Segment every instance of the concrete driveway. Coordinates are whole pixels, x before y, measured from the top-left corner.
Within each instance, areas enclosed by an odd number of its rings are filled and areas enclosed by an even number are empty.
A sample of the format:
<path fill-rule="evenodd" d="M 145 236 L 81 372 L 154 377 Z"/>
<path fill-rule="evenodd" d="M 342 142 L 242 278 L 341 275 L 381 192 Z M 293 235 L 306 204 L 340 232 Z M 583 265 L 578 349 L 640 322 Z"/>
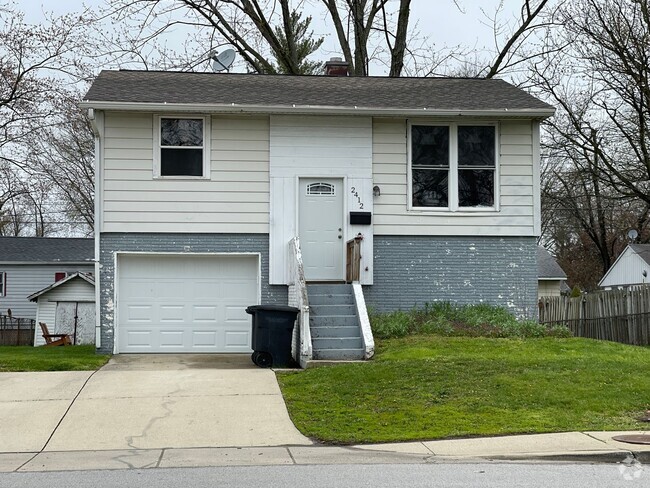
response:
<path fill-rule="evenodd" d="M 300 434 L 290 420 L 273 371 L 256 368 L 246 355 L 118 355 L 97 372 L 0 373 L 0 452 L 19 452 L 172 448 L 310 445 L 311 441 Z"/>

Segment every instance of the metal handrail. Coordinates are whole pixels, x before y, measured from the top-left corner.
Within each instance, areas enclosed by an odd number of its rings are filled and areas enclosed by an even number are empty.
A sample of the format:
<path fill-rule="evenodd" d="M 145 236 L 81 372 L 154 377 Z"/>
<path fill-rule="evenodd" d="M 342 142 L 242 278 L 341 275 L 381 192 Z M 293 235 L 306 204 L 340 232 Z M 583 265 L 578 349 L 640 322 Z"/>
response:
<path fill-rule="evenodd" d="M 289 241 L 289 268 L 290 272 L 289 281 L 289 304 L 299 309 L 298 322 L 298 326 L 294 332 L 294 358 L 304 369 L 308 361 L 312 359 L 313 352 L 309 322 L 309 304 L 301 251 L 300 247 L 299 238 L 296 236 Z"/>

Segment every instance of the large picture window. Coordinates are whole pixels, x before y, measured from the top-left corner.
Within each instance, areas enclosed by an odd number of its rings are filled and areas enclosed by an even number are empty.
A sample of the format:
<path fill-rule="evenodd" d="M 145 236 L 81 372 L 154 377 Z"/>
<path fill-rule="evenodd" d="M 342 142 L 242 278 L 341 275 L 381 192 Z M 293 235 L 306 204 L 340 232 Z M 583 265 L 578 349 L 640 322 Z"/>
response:
<path fill-rule="evenodd" d="M 185 177 L 204 178 L 209 176 L 209 154 L 208 149 L 209 129 L 206 117 L 173 117 L 159 116 L 156 120 L 156 140 L 155 174 L 159 177 Z"/>
<path fill-rule="evenodd" d="M 450 124 L 448 125 L 412 125 L 410 133 L 411 141 L 410 167 L 411 183 L 411 207 L 416 208 L 446 209 L 452 210 L 495 207 L 496 155 L 496 127 L 492 125 L 468 125 Z"/>

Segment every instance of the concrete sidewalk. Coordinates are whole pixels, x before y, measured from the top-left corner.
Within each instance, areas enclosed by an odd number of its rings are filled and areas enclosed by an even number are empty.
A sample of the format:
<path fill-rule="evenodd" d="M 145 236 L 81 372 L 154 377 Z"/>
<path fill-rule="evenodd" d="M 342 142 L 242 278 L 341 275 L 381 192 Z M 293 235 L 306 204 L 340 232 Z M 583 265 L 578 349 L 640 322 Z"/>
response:
<path fill-rule="evenodd" d="M 502 462 L 506 461 L 525 462 L 569 462 L 643 464 L 650 463 L 650 446 L 624 444 L 610 439 L 621 432 L 573 432 L 566 433 L 416 442 L 396 444 L 362 445 L 345 447 L 316 445 L 308 446 L 289 445 L 266 447 L 223 447 L 107 450 L 79 451 L 52 451 L 0 454 L 0 472 L 10 472 L 112 469 L 134 469 L 186 467 L 276 465 L 351 464 L 375 464 L 402 463 L 415 464 L 449 462 Z"/>

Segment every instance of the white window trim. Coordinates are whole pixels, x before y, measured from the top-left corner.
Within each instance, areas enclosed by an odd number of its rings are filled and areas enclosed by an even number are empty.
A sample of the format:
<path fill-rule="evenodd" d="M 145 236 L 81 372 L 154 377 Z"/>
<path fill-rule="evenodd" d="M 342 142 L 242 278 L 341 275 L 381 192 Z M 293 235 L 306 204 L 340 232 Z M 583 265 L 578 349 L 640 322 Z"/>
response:
<path fill-rule="evenodd" d="M 499 165 L 500 127 L 497 122 L 474 121 L 470 120 L 460 122 L 440 121 L 425 121 L 409 120 L 407 128 L 407 210 L 414 213 L 438 214 L 473 215 L 480 213 L 494 213 L 500 211 L 500 170 Z M 420 126 L 434 126 L 449 127 L 449 174 L 448 207 L 419 207 L 413 206 L 412 197 L 412 144 L 411 129 L 413 125 Z M 458 126 L 495 126 L 495 144 L 494 207 L 459 207 L 458 202 Z"/>
<path fill-rule="evenodd" d="M 211 138 L 211 117 L 207 115 L 198 115 L 186 114 L 182 115 L 170 114 L 154 114 L 153 147 L 153 175 L 154 179 L 189 180 L 209 180 L 211 168 L 210 160 L 211 156 L 210 146 Z M 161 146 L 160 142 L 161 119 L 201 119 L 203 122 L 203 176 L 184 176 L 180 175 L 166 176 L 161 175 Z"/>

